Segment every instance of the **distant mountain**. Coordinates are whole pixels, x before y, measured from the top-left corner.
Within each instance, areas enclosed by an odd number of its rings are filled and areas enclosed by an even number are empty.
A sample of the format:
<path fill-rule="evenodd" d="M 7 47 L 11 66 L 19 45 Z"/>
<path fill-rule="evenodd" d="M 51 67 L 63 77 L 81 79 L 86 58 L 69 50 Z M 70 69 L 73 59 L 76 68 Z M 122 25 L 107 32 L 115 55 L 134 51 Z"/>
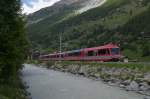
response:
<path fill-rule="evenodd" d="M 50 7 L 44 8 L 32 14 L 28 15 L 28 24 L 36 23 L 54 15 L 55 15 L 59 14 L 63 12 L 67 12 L 71 11 L 71 13 L 77 12 L 75 13 L 78 14 L 79 14 L 84 12 L 90 9 L 97 7 L 105 2 L 107 0 L 62 0 L 58 2 L 54 4 L 54 5 Z"/>
<path fill-rule="evenodd" d="M 27 31 L 30 39 L 34 48 L 41 50 L 48 51 L 57 51 L 59 46 L 59 36 L 62 32 L 63 40 L 63 50 L 68 50 L 88 47 L 97 46 L 106 43 L 110 42 L 114 42 L 120 44 L 123 54 L 127 56 L 132 59 L 150 60 L 150 40 L 144 38 L 150 34 L 150 18 L 149 20 L 150 12 L 150 0 L 106 0 L 108 1 L 102 0 L 62 0 L 52 6 L 42 9 L 39 11 L 29 15 L 27 18 L 28 22 L 27 23 Z"/>

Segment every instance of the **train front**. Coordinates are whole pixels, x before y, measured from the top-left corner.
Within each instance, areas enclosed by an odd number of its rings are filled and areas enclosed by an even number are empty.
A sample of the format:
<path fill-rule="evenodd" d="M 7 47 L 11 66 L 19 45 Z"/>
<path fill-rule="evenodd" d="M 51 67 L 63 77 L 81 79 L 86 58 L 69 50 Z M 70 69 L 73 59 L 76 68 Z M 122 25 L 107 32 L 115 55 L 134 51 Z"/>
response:
<path fill-rule="evenodd" d="M 115 45 L 115 47 L 110 48 L 111 61 L 120 61 L 122 58 L 121 51 L 120 53 L 120 48 L 119 47 Z"/>

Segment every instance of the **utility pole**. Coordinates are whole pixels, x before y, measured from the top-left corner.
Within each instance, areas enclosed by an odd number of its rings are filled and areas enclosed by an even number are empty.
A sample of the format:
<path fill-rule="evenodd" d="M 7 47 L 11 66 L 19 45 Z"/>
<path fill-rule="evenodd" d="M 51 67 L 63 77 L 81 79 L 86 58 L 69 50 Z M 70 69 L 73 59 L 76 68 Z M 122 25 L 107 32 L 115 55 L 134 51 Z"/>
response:
<path fill-rule="evenodd" d="M 60 43 L 60 47 L 59 54 L 60 52 L 59 58 L 61 59 L 62 47 L 62 33 L 59 34 Z"/>

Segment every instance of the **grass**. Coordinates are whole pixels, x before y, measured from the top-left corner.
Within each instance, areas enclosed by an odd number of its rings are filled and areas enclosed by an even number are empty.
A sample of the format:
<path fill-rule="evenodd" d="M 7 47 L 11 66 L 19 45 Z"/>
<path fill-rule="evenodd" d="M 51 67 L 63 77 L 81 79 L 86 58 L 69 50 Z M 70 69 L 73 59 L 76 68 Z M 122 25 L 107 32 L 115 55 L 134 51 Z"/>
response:
<path fill-rule="evenodd" d="M 135 69 L 141 72 L 150 72 L 150 64 L 146 63 L 122 63 L 112 62 L 106 63 L 92 62 L 76 62 L 68 61 L 65 61 L 61 62 L 61 64 L 66 65 L 76 64 L 80 65 L 84 65 L 97 66 L 102 66 L 103 68 L 103 66 L 111 68 L 115 67 L 116 68 L 126 68 L 130 69 L 135 70 Z"/>
<path fill-rule="evenodd" d="M 22 83 L 20 79 L 18 78 L 13 80 L 7 81 L 3 81 L 1 78 L 0 81 L 1 79 L 0 84 L 0 99 L 27 99 L 25 97 L 25 93 L 26 95 L 24 88 L 25 90 L 25 88 Z"/>

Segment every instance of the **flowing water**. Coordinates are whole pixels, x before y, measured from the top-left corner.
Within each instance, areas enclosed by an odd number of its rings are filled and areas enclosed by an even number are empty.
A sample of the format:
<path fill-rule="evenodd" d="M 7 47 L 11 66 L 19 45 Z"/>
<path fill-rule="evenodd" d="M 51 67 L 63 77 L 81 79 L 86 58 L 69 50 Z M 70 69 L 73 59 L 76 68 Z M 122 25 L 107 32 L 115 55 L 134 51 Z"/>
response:
<path fill-rule="evenodd" d="M 23 70 L 22 69 L 23 77 L 23 81 L 28 82 L 26 83 L 30 86 L 29 87 L 28 91 L 31 93 L 32 99 L 143 99 L 144 96 L 137 94 L 133 92 L 129 92 L 122 90 L 119 88 L 110 86 L 100 81 L 96 81 L 86 78 L 70 74 L 66 73 L 58 72 L 59 71 L 48 70 L 44 68 L 34 66 L 34 65 L 25 64 L 25 66 Z"/>

